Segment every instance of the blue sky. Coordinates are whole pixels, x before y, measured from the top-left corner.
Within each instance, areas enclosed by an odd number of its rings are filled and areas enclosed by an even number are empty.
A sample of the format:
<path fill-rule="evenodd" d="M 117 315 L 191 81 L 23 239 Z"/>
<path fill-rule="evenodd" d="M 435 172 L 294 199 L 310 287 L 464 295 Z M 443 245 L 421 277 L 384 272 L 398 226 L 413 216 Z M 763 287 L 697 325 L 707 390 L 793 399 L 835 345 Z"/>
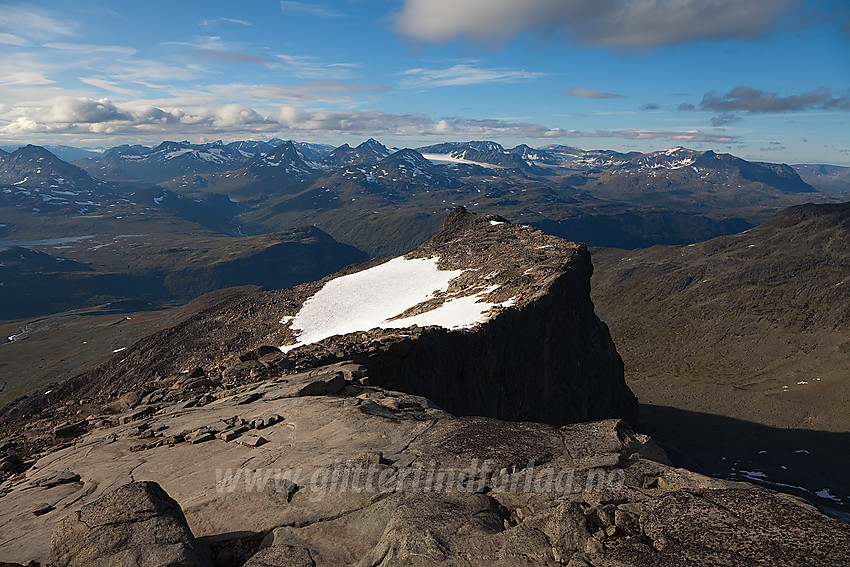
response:
<path fill-rule="evenodd" d="M 680 145 L 776 162 L 850 164 L 850 6 L 846 1 L 746 0 L 349 0 L 323 3 L 286 1 L 198 2 L 194 0 L 130 2 L 76 1 L 0 2 L 0 144 L 34 143 L 97 147 L 176 140 L 200 141 L 280 138 L 341 144 L 375 137 L 389 145 L 410 147 L 449 140 L 492 139 L 509 146 L 520 143 L 647 151 Z"/>

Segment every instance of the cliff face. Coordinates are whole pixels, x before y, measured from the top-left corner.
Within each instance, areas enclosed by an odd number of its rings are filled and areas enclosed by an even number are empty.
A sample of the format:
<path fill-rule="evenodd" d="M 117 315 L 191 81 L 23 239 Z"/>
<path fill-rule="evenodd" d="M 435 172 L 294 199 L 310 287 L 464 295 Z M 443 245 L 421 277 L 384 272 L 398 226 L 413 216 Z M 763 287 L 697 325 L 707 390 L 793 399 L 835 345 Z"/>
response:
<path fill-rule="evenodd" d="M 458 415 L 479 415 L 514 420 L 532 420 L 558 424 L 616 417 L 636 421 L 637 401 L 624 382 L 622 363 L 605 325 L 596 317 L 589 294 L 592 266 L 585 246 L 550 236 L 528 226 L 512 224 L 499 217 L 481 217 L 459 208 L 451 212 L 437 236 L 404 256 L 350 267 L 321 281 L 271 292 L 256 292 L 229 299 L 183 323 L 142 340 L 107 363 L 52 390 L 48 402 L 79 396 L 113 399 L 132 390 L 150 389 L 177 382 L 195 368 L 216 385 L 245 382 L 344 360 L 353 360 L 368 367 L 375 384 L 428 397 L 447 410 Z M 283 352 L 260 361 L 255 349 L 265 345 L 280 346 Z M 36 409 L 41 400 L 30 400 L 18 405 L 18 412 Z"/>

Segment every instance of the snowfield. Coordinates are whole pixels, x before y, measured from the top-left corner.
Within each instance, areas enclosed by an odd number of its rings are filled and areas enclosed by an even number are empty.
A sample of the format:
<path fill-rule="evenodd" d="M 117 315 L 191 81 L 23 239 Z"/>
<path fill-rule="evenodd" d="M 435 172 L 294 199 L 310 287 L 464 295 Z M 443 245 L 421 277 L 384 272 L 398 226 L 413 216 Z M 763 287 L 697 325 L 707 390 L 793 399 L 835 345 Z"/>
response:
<path fill-rule="evenodd" d="M 297 315 L 280 319 L 282 324 L 290 323 L 299 340 L 296 344 L 281 346 L 284 352 L 334 336 L 377 328 L 403 328 L 415 325 L 423 326 L 436 325 L 450 329 L 467 328 L 487 320 L 487 313 L 497 305 L 506 307 L 513 304 L 513 299 L 497 304 L 482 302 L 483 297 L 500 286 L 485 287 L 475 294 L 462 297 L 449 297 L 440 307 L 412 316 L 396 319 L 399 315 L 447 290 L 450 282 L 459 276 L 464 270 L 440 270 L 436 267 L 440 258 L 409 259 L 398 257 L 387 262 L 363 271 L 333 279 L 304 303 Z"/>
<path fill-rule="evenodd" d="M 458 157 L 455 157 L 451 154 L 421 154 L 427 159 L 433 163 L 438 164 L 447 164 L 445 163 L 475 165 L 492 169 L 504 169 L 504 166 L 501 166 L 493 164 L 473 161 Z"/>

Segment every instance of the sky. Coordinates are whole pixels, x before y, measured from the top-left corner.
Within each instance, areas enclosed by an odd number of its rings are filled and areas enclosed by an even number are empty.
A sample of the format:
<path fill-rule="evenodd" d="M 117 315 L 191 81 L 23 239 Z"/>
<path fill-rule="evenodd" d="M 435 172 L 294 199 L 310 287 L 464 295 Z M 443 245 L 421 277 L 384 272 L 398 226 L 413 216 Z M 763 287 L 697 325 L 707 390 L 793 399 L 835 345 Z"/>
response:
<path fill-rule="evenodd" d="M 850 2 L 839 0 L 338 0 L 332 2 L 149 0 L 144 2 L 44 0 L 34 3 L 0 0 L 0 145 L 47 144 L 106 149 L 126 142 L 153 145 L 165 140 L 200 142 L 279 138 L 339 145 L 375 137 L 389 146 L 413 147 L 445 141 L 494 140 L 506 146 L 563 144 L 589 149 L 652 151 L 677 146 L 731 153 L 749 159 L 790 163 L 850 163 Z"/>

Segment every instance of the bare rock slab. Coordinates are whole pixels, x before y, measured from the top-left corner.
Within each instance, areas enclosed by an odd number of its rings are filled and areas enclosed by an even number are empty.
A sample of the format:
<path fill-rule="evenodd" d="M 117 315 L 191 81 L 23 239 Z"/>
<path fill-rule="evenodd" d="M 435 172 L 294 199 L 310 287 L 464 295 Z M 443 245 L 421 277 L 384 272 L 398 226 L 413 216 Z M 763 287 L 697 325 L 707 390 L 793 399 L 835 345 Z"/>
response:
<path fill-rule="evenodd" d="M 64 518 L 54 529 L 52 540 L 51 564 L 60 567 L 80 567 L 96 565 L 106 567 L 158 567 L 162 566 L 185 567 L 210 567 L 210 563 L 197 545 L 179 505 L 156 482 L 134 482 L 123 486 Z"/>

